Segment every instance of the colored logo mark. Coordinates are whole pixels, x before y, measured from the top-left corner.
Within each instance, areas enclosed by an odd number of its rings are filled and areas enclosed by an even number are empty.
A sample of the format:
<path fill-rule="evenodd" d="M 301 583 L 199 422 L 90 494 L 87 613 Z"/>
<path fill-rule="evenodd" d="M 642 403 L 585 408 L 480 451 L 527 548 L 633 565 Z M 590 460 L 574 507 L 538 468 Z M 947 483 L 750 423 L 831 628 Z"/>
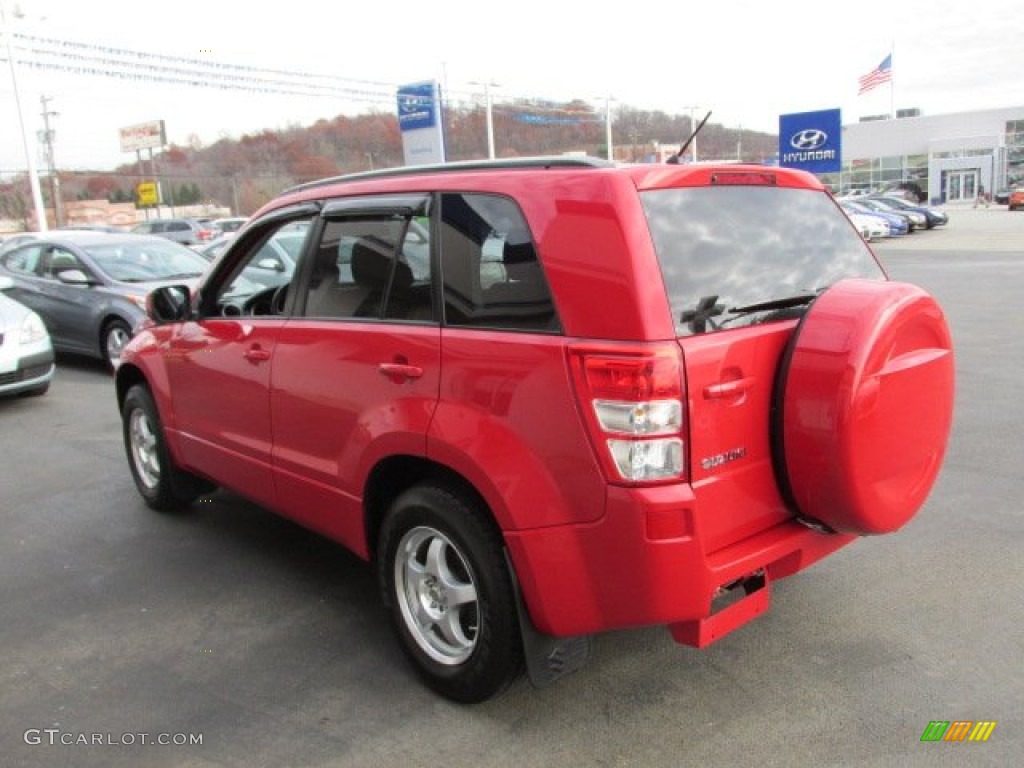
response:
<path fill-rule="evenodd" d="M 997 721 L 930 721 L 919 741 L 932 742 L 941 741 L 954 742 L 971 741 L 982 742 L 988 740 L 996 725 Z"/>

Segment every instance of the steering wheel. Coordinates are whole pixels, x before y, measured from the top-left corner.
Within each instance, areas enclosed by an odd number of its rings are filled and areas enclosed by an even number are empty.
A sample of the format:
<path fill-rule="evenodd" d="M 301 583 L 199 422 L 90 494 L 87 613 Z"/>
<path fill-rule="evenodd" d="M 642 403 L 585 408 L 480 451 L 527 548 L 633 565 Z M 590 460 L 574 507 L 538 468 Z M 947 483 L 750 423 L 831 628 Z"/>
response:
<path fill-rule="evenodd" d="M 286 283 L 277 287 L 272 294 L 269 304 L 269 313 L 272 315 L 283 315 L 285 310 L 285 305 L 287 301 L 288 284 Z"/>

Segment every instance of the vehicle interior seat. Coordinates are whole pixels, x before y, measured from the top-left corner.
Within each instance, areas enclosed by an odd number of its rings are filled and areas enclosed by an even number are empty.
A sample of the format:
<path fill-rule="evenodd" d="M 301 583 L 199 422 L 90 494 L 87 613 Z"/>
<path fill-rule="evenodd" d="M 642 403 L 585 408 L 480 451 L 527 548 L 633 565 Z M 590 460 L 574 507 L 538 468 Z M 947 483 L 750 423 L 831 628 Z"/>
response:
<path fill-rule="evenodd" d="M 515 318 L 516 327 L 520 327 L 525 323 L 538 329 L 551 329 L 555 322 L 554 307 L 533 244 L 529 242 L 512 242 L 506 241 L 503 246 L 503 261 L 506 277 L 506 281 L 495 283 L 484 291 L 483 298 L 490 320 L 500 325 L 501 318 Z"/>

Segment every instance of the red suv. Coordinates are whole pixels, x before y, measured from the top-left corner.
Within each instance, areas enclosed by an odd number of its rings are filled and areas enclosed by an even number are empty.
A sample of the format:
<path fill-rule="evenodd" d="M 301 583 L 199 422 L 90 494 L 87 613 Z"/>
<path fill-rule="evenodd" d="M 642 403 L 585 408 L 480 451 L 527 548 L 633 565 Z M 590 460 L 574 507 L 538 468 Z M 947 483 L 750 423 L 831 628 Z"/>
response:
<path fill-rule="evenodd" d="M 665 624 L 678 642 L 703 647 L 767 611 L 771 585 L 863 536 L 899 530 L 923 504 L 941 467 L 952 417 L 954 365 L 950 334 L 941 307 L 921 288 L 891 281 L 822 184 L 804 172 L 757 166 L 621 166 L 574 157 L 393 170 L 332 179 L 292 189 L 260 211 L 193 293 L 184 286 L 164 287 L 149 296 L 150 326 L 127 347 L 115 379 L 129 466 L 144 501 L 159 511 L 182 507 L 220 485 L 334 539 L 372 563 L 402 647 L 428 685 L 454 700 L 481 701 L 505 689 L 525 666 L 534 684 L 544 684 L 585 662 L 593 632 Z M 295 269 L 270 287 L 248 279 L 266 241 L 284 230 L 305 233 Z"/>

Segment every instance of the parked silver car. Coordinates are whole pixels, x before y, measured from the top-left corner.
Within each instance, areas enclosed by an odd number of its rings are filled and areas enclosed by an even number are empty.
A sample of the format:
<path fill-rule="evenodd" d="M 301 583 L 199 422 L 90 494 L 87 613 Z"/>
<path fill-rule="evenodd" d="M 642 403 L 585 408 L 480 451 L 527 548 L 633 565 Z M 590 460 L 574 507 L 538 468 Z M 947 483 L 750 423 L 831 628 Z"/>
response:
<path fill-rule="evenodd" d="M 181 243 L 185 245 L 191 245 L 204 242 L 217 236 L 215 229 L 211 226 L 192 218 L 173 218 L 171 219 L 157 219 L 141 222 L 131 229 L 131 233 L 138 234 L 151 234 Z"/>
<path fill-rule="evenodd" d="M 88 355 L 105 360 L 113 369 L 119 364 L 121 350 L 145 319 L 146 297 L 152 288 L 169 283 L 192 283 L 208 268 L 208 263 L 191 249 L 158 237 L 138 235 L 67 231 L 50 233 L 23 244 L 0 256 L 0 275 L 7 275 L 15 284 L 8 294 L 37 312 L 45 322 L 56 350 Z"/>
<path fill-rule="evenodd" d="M 0 276 L 0 396 L 19 394 L 40 395 L 47 391 L 54 374 L 54 354 L 50 337 L 39 315 L 24 305 L 8 297 L 5 292 L 14 288 L 14 280 L 5 276 Z"/>

